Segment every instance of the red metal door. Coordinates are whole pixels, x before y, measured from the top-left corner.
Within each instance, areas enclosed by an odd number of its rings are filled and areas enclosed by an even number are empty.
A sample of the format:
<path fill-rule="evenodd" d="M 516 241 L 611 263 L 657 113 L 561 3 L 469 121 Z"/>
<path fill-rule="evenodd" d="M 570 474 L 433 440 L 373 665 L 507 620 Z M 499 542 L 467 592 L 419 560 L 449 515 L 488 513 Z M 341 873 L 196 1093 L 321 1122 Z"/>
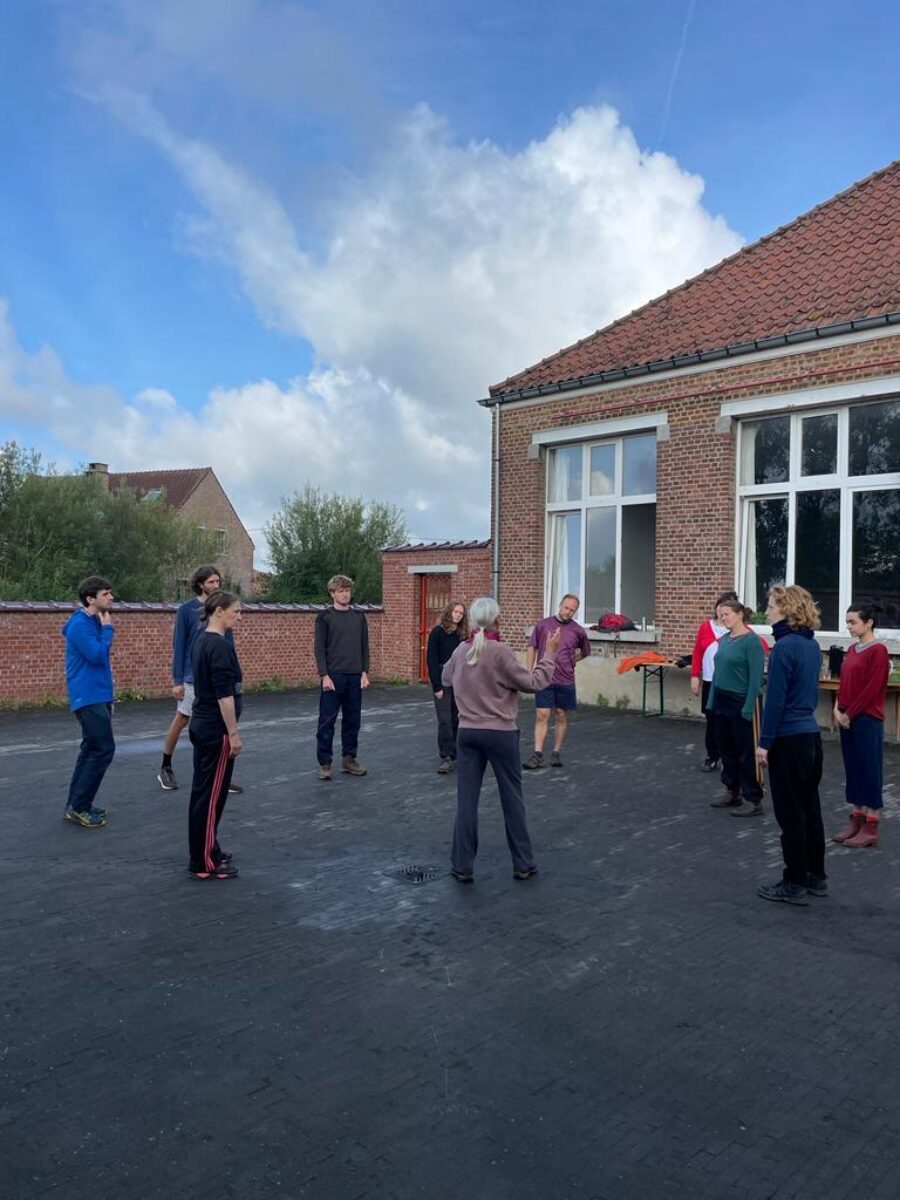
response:
<path fill-rule="evenodd" d="M 421 574 L 419 578 L 419 646 L 420 650 L 419 665 L 419 677 L 422 682 L 428 682 L 427 658 L 427 642 L 430 631 L 438 622 L 442 612 L 451 599 L 450 592 L 451 576 L 447 574 Z"/>

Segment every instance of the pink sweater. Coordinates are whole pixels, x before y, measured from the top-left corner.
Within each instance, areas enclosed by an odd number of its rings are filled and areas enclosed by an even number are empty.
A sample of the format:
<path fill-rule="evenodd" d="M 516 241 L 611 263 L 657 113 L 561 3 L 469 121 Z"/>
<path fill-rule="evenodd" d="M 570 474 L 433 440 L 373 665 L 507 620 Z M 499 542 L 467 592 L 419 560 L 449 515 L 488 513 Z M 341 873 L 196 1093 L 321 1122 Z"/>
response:
<path fill-rule="evenodd" d="M 466 660 L 472 642 L 461 643 L 443 668 L 442 681 L 444 687 L 451 687 L 459 712 L 459 727 L 501 730 L 517 730 L 518 691 L 534 693 L 549 685 L 555 666 L 555 654 L 547 651 L 532 671 L 519 663 L 511 648 L 502 642 L 487 640 L 478 662 L 470 665 Z"/>

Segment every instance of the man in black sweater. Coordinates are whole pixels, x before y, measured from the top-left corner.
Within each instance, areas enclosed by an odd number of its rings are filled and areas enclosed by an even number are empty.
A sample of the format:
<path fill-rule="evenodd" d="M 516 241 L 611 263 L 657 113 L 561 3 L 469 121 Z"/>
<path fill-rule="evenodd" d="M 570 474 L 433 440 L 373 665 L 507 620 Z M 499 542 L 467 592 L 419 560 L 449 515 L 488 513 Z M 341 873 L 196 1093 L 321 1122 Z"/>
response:
<path fill-rule="evenodd" d="M 365 614 L 351 607 L 353 580 L 344 575 L 335 575 L 328 582 L 328 590 L 332 597 L 333 606 L 318 613 L 315 624 L 315 657 L 321 685 L 317 739 L 317 756 L 320 780 L 331 780 L 334 732 L 338 713 L 342 716 L 341 734 L 343 771 L 354 776 L 363 776 L 368 772 L 357 760 L 358 735 L 361 721 L 362 689 L 368 688 L 369 649 L 368 630 Z"/>

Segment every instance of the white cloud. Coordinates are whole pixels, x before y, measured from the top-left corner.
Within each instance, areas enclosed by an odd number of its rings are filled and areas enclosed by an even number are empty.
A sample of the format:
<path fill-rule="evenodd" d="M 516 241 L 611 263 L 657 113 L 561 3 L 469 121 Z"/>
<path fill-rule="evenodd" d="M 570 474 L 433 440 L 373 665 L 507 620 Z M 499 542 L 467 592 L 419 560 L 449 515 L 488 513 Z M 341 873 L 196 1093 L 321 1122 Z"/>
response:
<path fill-rule="evenodd" d="M 70 381 L 52 350 L 23 353 L 4 312 L 0 311 L 0 413 L 29 414 L 57 437 L 118 469 L 211 463 L 250 527 L 258 530 L 279 498 L 307 483 L 401 503 L 419 536 L 473 536 L 487 533 L 489 426 L 486 415 L 471 402 L 493 383 L 616 318 L 738 248 L 739 237 L 702 207 L 703 182 L 665 154 L 644 154 L 610 107 L 581 109 L 522 150 L 506 150 L 488 141 L 459 146 L 447 126 L 424 107 L 407 117 L 370 171 L 335 196 L 325 248 L 315 253 L 304 246 L 304 217 L 214 146 L 180 134 L 145 97 L 109 85 L 96 93 L 134 132 L 151 141 L 189 188 L 198 209 L 183 219 L 195 253 L 219 255 L 231 265 L 262 321 L 312 343 L 318 364 L 309 376 L 280 386 L 266 379 L 212 392 L 201 410 L 190 413 L 160 385 L 147 386 L 133 401 Z"/>

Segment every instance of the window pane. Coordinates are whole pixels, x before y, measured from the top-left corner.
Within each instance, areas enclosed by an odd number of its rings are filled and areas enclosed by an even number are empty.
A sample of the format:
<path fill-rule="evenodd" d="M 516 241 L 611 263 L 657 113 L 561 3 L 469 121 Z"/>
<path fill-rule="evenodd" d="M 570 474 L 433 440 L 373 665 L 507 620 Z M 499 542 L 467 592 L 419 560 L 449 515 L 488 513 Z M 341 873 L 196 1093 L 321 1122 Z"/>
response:
<path fill-rule="evenodd" d="M 823 630 L 839 630 L 839 609 L 840 509 L 840 491 L 835 489 L 826 491 L 800 492 L 797 496 L 797 518 L 794 581 L 809 591 L 820 606 Z"/>
<path fill-rule="evenodd" d="M 569 592 L 581 596 L 581 513 L 568 513 L 553 515 L 551 526 L 551 611 L 557 611 L 563 595 Z"/>
<path fill-rule="evenodd" d="M 639 625 L 643 617 L 652 622 L 655 610 L 655 542 L 656 506 L 652 504 L 635 504 L 622 506 L 622 525 L 621 610 Z"/>
<path fill-rule="evenodd" d="M 556 503 L 582 499 L 582 472 L 583 450 L 581 445 L 556 448 L 552 453 L 551 462 L 551 479 L 549 493 L 550 503 Z"/>
<path fill-rule="evenodd" d="M 837 471 L 837 450 L 838 420 L 837 413 L 806 418 L 802 422 L 802 451 L 801 474 L 805 476 L 832 474 Z"/>
<path fill-rule="evenodd" d="M 596 621 L 603 613 L 615 609 L 616 537 L 616 507 L 591 508 L 587 512 L 587 556 L 585 614 L 587 622 Z"/>
<path fill-rule="evenodd" d="M 900 628 L 900 488 L 881 491 L 855 494 L 853 498 L 853 534 L 852 601 L 872 600 L 883 609 L 880 619 L 881 624 L 890 628 Z"/>
<path fill-rule="evenodd" d="M 892 401 L 884 403 L 851 407 L 849 415 L 849 470 L 851 475 L 867 475 L 900 472 L 900 401 Z"/>
<path fill-rule="evenodd" d="M 743 423 L 741 433 L 741 485 L 747 485 L 772 483 L 787 481 L 789 474 L 790 416 L 780 416 L 763 420 Z"/>
<path fill-rule="evenodd" d="M 623 482 L 622 491 L 624 495 L 656 495 L 656 454 L 657 440 L 656 433 L 625 438 L 623 444 Z"/>
<path fill-rule="evenodd" d="M 748 505 L 747 556 L 744 602 L 754 610 L 765 609 L 768 591 L 771 587 L 785 582 L 787 562 L 788 522 L 788 502 L 786 498 L 752 500 Z"/>
<path fill-rule="evenodd" d="M 615 490 L 615 444 L 605 444 L 591 447 L 590 452 L 590 496 L 599 496 L 612 494 Z"/>

